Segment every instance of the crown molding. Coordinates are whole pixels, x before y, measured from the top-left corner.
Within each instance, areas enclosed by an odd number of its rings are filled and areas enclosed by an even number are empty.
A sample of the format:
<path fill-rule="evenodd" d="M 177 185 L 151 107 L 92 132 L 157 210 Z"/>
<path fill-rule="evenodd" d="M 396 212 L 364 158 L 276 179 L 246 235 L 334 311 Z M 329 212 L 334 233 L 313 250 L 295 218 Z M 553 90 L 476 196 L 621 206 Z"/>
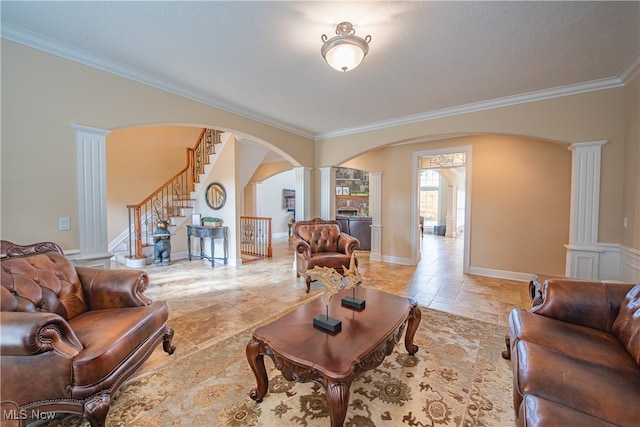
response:
<path fill-rule="evenodd" d="M 369 124 L 364 126 L 345 129 L 334 132 L 326 133 L 315 136 L 315 141 L 354 134 L 424 121 L 437 119 L 486 110 L 566 96 L 619 87 L 624 86 L 622 79 L 617 77 L 598 80 L 537 91 L 485 101 L 458 106 L 385 121 Z"/>
<path fill-rule="evenodd" d="M 626 84 L 630 82 L 640 71 L 640 50 L 626 68 L 621 72 L 619 76 L 623 83 Z"/>
<path fill-rule="evenodd" d="M 614 77 L 537 91 L 486 101 L 458 106 L 390 120 L 373 123 L 364 126 L 349 128 L 333 132 L 315 135 L 315 141 L 354 134 L 424 121 L 480 111 L 548 99 L 620 87 L 630 82 L 640 71 L 640 50 L 624 70 L 620 73 L 618 77 Z"/>
<path fill-rule="evenodd" d="M 117 62 L 108 60 L 86 51 L 8 24 L 2 23 L 0 30 L 0 36 L 5 39 L 97 69 L 131 80 L 225 111 L 255 121 L 313 140 L 314 134 L 290 126 L 254 112 L 249 111 L 228 103 L 224 103 L 202 95 L 196 91 L 177 85 L 162 77 L 149 73 L 144 73 Z"/>
<path fill-rule="evenodd" d="M 423 113 L 325 133 L 313 134 L 267 117 L 256 112 L 246 110 L 234 105 L 203 96 L 196 91 L 175 84 L 157 75 L 141 72 L 114 61 L 110 61 L 91 53 L 2 22 L 0 34 L 2 38 L 113 74 L 237 115 L 306 138 L 316 141 L 383 129 L 403 125 L 514 105 L 624 86 L 640 71 L 640 51 L 626 68 L 616 77 L 542 90 Z"/>

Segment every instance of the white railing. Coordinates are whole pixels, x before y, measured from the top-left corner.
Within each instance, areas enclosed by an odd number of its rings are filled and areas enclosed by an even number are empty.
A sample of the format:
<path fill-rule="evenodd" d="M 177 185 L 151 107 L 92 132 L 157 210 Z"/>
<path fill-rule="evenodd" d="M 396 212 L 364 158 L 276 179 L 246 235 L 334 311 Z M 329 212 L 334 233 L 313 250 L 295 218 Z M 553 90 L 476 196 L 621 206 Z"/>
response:
<path fill-rule="evenodd" d="M 272 232 L 271 223 L 272 219 L 267 217 L 258 217 L 240 216 L 241 234 L 241 240 L 240 245 L 241 253 L 247 255 L 268 257 L 272 257 Z"/>

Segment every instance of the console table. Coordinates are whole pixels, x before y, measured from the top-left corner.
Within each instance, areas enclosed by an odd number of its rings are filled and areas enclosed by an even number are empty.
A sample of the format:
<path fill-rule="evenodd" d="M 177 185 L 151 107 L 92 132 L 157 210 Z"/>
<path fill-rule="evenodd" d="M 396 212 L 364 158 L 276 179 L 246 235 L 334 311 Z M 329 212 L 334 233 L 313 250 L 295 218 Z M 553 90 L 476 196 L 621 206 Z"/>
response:
<path fill-rule="evenodd" d="M 213 268 L 215 265 L 214 259 L 219 259 L 224 260 L 224 264 L 227 265 L 228 259 L 228 226 L 215 227 L 192 225 L 187 225 L 187 236 L 188 258 L 190 262 L 193 256 L 198 256 L 202 259 L 206 259 L 210 261 Z M 224 257 L 215 257 L 215 239 L 223 239 Z M 199 238 L 200 242 L 200 255 L 192 255 L 191 236 Z M 211 247 L 211 256 L 207 256 L 204 252 L 203 247 L 205 238 L 209 238 Z"/>

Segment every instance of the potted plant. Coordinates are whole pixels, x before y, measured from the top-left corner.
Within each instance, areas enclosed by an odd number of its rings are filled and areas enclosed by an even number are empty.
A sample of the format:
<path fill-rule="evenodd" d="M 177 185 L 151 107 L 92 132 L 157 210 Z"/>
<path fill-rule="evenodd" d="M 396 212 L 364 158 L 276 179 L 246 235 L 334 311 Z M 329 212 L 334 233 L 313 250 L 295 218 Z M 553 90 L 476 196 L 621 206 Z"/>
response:
<path fill-rule="evenodd" d="M 206 216 L 201 219 L 203 227 L 204 226 L 220 227 L 222 224 L 222 219 L 214 217 L 210 217 Z"/>

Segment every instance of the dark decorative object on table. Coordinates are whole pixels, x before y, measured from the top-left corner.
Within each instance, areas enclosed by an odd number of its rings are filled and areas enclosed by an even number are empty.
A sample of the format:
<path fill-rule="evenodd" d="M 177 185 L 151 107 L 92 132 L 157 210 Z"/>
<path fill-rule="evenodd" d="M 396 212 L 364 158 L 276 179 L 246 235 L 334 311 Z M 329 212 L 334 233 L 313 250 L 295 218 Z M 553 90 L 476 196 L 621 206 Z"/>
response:
<path fill-rule="evenodd" d="M 334 269 L 332 268 L 315 266 L 309 273 L 310 277 L 314 280 L 320 281 L 323 285 L 325 289 L 323 294 L 323 298 L 326 308 L 326 314 L 321 314 L 313 318 L 313 325 L 333 333 L 337 332 L 341 330 L 341 321 L 337 319 L 329 317 L 328 307 L 331 297 L 338 292 L 344 287 L 343 276 Z"/>
<path fill-rule="evenodd" d="M 317 315 L 313 320 L 313 324 L 314 326 L 330 332 L 335 333 L 340 332 L 342 323 L 340 320 L 328 316 L 328 304 L 327 306 L 327 311 L 326 315 L 324 314 Z"/>
<path fill-rule="evenodd" d="M 365 281 L 363 277 L 359 272 L 357 268 L 357 264 L 355 256 L 355 253 L 353 253 L 350 261 L 350 265 L 348 269 L 345 268 L 343 273 L 344 277 L 343 281 L 345 287 L 351 287 L 353 292 L 351 296 L 343 297 L 341 300 L 342 305 L 351 308 L 362 310 L 365 308 L 365 300 L 356 297 L 355 293 L 355 289 L 363 285 Z"/>
<path fill-rule="evenodd" d="M 170 256 L 171 252 L 170 233 L 168 229 L 169 221 L 161 220 L 157 220 L 156 227 L 154 234 L 154 259 L 153 264 L 154 266 L 163 265 L 169 265 L 171 262 Z"/>
<path fill-rule="evenodd" d="M 343 297 L 341 300 L 342 305 L 349 308 L 353 308 L 357 310 L 362 310 L 365 308 L 366 302 L 365 300 L 356 297 L 355 294 L 355 288 L 351 288 L 353 289 L 353 295 L 351 296 Z"/>
<path fill-rule="evenodd" d="M 365 280 L 358 270 L 355 253 L 352 252 L 349 269 L 345 266 L 342 267 L 343 274 L 338 273 L 334 268 L 316 266 L 308 272 L 312 279 L 321 282 L 324 286 L 325 290 L 323 294 L 324 301 L 327 308 L 326 314 L 316 316 L 313 320 L 313 325 L 332 332 L 338 332 L 341 328 L 341 321 L 329 317 L 328 308 L 330 298 L 344 288 L 352 288 L 353 292 L 352 296 L 343 297 L 341 300 L 342 305 L 348 308 L 359 310 L 365 309 L 365 300 L 356 298 L 355 293 L 355 289 L 363 285 Z"/>

